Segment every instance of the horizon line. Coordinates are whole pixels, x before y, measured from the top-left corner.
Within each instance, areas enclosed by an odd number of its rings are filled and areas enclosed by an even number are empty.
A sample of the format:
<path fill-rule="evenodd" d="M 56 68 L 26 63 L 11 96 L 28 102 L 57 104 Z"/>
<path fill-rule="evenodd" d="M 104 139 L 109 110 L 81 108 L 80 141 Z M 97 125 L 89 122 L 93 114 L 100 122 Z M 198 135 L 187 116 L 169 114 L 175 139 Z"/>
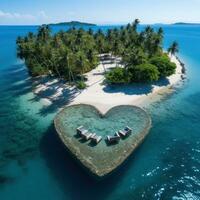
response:
<path fill-rule="evenodd" d="M 200 24 L 200 22 L 170 22 L 172 23 L 166 22 L 156 22 L 154 23 L 141 23 L 138 25 L 174 25 L 179 23 L 188 24 L 195 24 L 193 25 L 198 24 L 196 25 Z M 123 22 L 115 23 L 117 22 L 109 23 L 98 23 L 86 22 L 78 21 L 76 22 L 85 23 L 91 23 L 97 26 L 124 26 L 128 24 L 130 24 L 133 22 Z M 42 24 L 0 24 L 0 26 L 39 26 L 51 24 L 53 23 L 44 23 Z M 55 22 L 55 24 L 58 23 L 66 23 L 64 22 Z M 71 22 L 73 22 L 72 20 Z M 53 24 L 52 26 L 54 26 Z M 63 26 L 65 26 L 64 24 Z"/>
<path fill-rule="evenodd" d="M 39 26 L 51 24 L 52 23 L 45 23 L 41 24 L 0 24 L 0 26 Z M 124 26 L 128 24 L 130 24 L 130 22 L 128 23 L 99 23 L 93 24 L 96 26 Z M 160 25 L 158 24 L 163 25 L 172 25 L 176 23 L 141 23 L 138 25 Z M 66 25 L 59 25 L 62 26 L 68 26 Z M 50 26 L 54 26 L 56 25 L 52 25 Z M 197 24 L 199 23 L 194 23 Z M 177 23 L 179 23 L 178 21 Z"/>

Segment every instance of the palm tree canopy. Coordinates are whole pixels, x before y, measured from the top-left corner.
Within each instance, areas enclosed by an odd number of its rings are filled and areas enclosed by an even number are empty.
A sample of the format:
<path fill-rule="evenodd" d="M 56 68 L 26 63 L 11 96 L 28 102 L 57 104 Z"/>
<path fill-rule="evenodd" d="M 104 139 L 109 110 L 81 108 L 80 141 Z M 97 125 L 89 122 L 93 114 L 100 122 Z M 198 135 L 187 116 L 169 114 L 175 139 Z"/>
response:
<path fill-rule="evenodd" d="M 171 53 L 169 54 L 174 55 L 179 52 L 179 47 L 177 42 L 175 40 L 170 47 L 168 49 L 168 53 Z"/>
<path fill-rule="evenodd" d="M 66 31 L 60 31 L 56 33 L 52 33 L 50 27 L 47 25 L 43 25 L 39 28 L 37 33 L 29 33 L 23 37 L 18 37 L 16 41 L 17 45 L 17 55 L 22 59 L 24 59 L 30 73 L 34 76 L 49 74 L 50 70 L 54 75 L 67 80 L 76 79 L 76 77 L 93 69 L 99 64 L 99 55 L 104 54 L 114 55 L 115 58 L 120 57 L 126 69 L 131 68 L 130 74 L 134 71 L 135 67 L 139 65 L 143 67 L 144 71 L 148 69 L 147 65 L 150 64 L 150 60 L 155 57 L 163 57 L 163 50 L 162 46 L 164 33 L 163 28 L 159 28 L 156 32 L 151 26 L 147 26 L 142 32 L 137 31 L 138 24 L 140 23 L 139 19 L 135 19 L 133 23 L 125 26 L 112 28 L 106 31 L 102 29 L 97 30 L 93 29 L 86 29 L 82 28 L 76 29 L 75 27 L 71 28 Z M 177 42 L 174 42 L 168 50 L 172 54 L 176 54 L 179 50 Z M 163 62 L 163 60 L 168 64 L 168 60 L 165 59 L 156 59 L 156 62 Z"/>

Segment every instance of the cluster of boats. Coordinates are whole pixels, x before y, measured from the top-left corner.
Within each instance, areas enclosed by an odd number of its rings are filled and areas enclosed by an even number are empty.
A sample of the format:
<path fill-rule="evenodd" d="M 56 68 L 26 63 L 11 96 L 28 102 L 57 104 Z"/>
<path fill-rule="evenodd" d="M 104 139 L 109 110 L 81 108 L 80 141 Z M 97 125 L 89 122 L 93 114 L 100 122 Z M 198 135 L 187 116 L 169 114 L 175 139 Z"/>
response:
<path fill-rule="evenodd" d="M 91 140 L 93 142 L 97 144 L 101 142 L 102 138 L 103 137 L 96 134 L 97 133 L 92 133 L 90 132 L 82 126 L 81 126 L 77 128 L 77 135 L 81 137 L 82 138 L 87 141 Z M 120 131 L 116 132 L 114 136 L 107 136 L 106 138 L 106 142 L 108 142 L 110 144 L 118 143 L 121 138 L 125 138 L 131 134 L 132 133 L 132 129 L 131 128 L 127 126 L 122 130 L 118 130 Z"/>

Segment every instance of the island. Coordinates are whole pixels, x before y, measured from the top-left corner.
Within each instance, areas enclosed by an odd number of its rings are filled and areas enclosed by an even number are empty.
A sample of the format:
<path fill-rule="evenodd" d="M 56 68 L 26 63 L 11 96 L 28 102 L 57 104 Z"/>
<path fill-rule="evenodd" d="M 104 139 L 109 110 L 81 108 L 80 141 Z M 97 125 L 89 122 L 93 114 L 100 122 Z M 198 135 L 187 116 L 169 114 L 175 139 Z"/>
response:
<path fill-rule="evenodd" d="M 46 25 L 40 27 L 37 34 L 29 33 L 26 37 L 17 39 L 18 55 L 21 59 L 24 59 L 29 71 L 32 76 L 51 75 L 70 82 L 77 83 L 79 87 L 82 86 L 86 86 L 84 82 L 84 74 L 96 68 L 100 62 L 105 63 L 106 60 L 114 63 L 116 65 L 113 69 L 105 71 L 105 76 L 107 84 L 119 84 L 142 83 L 151 83 L 174 74 L 176 69 L 176 64 L 170 60 L 169 55 L 163 51 L 162 45 L 163 41 L 163 31 L 161 27 L 156 31 L 148 25 L 143 32 L 137 32 L 137 27 L 140 21 L 136 20 L 133 24 L 129 24 L 125 27 L 109 29 L 105 33 L 100 29 L 95 32 L 91 29 L 88 30 L 72 28 L 65 32 L 61 31 L 53 35 L 51 33 L 50 27 Z M 168 52 L 173 56 L 178 50 L 178 44 L 175 42 L 169 47 Z"/>
<path fill-rule="evenodd" d="M 200 24 L 200 23 L 190 23 L 182 22 L 178 22 L 171 25 L 184 25 L 195 26 L 199 26 Z"/>
<path fill-rule="evenodd" d="M 24 37 L 18 37 L 17 42 L 17 51 L 19 58 L 24 60 L 30 74 L 33 78 L 34 82 L 34 93 L 42 100 L 45 105 L 45 109 L 49 109 L 53 110 L 58 108 L 62 110 L 56 116 L 54 122 L 57 133 L 67 148 L 77 160 L 93 174 L 98 177 L 103 177 L 111 173 L 123 163 L 147 136 L 151 125 L 151 120 L 149 115 L 143 108 L 150 103 L 161 99 L 163 94 L 167 94 L 173 91 L 173 86 L 177 84 L 184 79 L 185 67 L 175 54 L 179 51 L 177 41 L 172 42 L 167 51 L 162 48 L 164 33 L 162 27 L 156 30 L 149 25 L 141 31 L 138 31 L 139 20 L 137 18 L 133 23 L 107 30 L 98 29 L 71 28 L 66 31 L 62 31 L 52 34 L 49 26 L 45 25 L 39 27 L 38 33 L 30 33 Z M 119 139 L 119 143 L 112 145 L 107 145 L 105 141 L 108 136 L 119 138 L 118 133 L 123 130 L 128 126 L 133 130 L 133 134 L 129 137 L 125 139 Z M 84 133 L 87 133 L 84 140 L 77 138 L 76 132 L 78 128 L 84 126 Z M 94 145 L 87 141 L 97 136 L 102 138 Z M 113 162 L 109 162 L 110 158 L 114 156 Z M 115 123 L 112 120 L 116 118 Z"/>
<path fill-rule="evenodd" d="M 77 21 L 71 21 L 69 22 L 52 23 L 48 25 L 50 26 L 75 26 L 73 27 L 80 26 L 98 26 L 96 24 L 83 22 Z"/>

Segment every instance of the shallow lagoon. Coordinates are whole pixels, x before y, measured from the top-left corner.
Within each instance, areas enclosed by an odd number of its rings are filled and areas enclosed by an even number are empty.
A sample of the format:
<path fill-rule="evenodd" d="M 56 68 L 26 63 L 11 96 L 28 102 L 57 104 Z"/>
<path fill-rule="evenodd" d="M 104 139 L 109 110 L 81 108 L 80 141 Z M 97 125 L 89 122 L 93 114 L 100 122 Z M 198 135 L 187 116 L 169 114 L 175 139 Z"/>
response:
<path fill-rule="evenodd" d="M 77 159 L 81 161 L 83 165 L 87 167 L 89 171 L 99 176 L 105 176 L 121 164 L 129 155 L 141 143 L 148 133 L 151 125 L 151 120 L 149 115 L 143 110 L 138 107 L 132 106 L 119 106 L 115 107 L 108 111 L 105 115 L 101 114 L 99 110 L 92 106 L 82 104 L 67 107 L 58 114 L 55 119 L 55 126 L 62 141 L 67 147 L 74 155 Z M 89 141 L 84 140 L 78 136 L 77 138 L 76 129 L 81 126 L 82 126 L 87 130 L 100 136 L 104 139 L 99 144 L 95 145 Z M 133 131 L 131 135 L 128 137 L 120 140 L 119 143 L 111 145 L 106 142 L 106 136 L 114 136 L 114 134 L 120 130 L 123 130 L 126 126 L 130 127 Z"/>

